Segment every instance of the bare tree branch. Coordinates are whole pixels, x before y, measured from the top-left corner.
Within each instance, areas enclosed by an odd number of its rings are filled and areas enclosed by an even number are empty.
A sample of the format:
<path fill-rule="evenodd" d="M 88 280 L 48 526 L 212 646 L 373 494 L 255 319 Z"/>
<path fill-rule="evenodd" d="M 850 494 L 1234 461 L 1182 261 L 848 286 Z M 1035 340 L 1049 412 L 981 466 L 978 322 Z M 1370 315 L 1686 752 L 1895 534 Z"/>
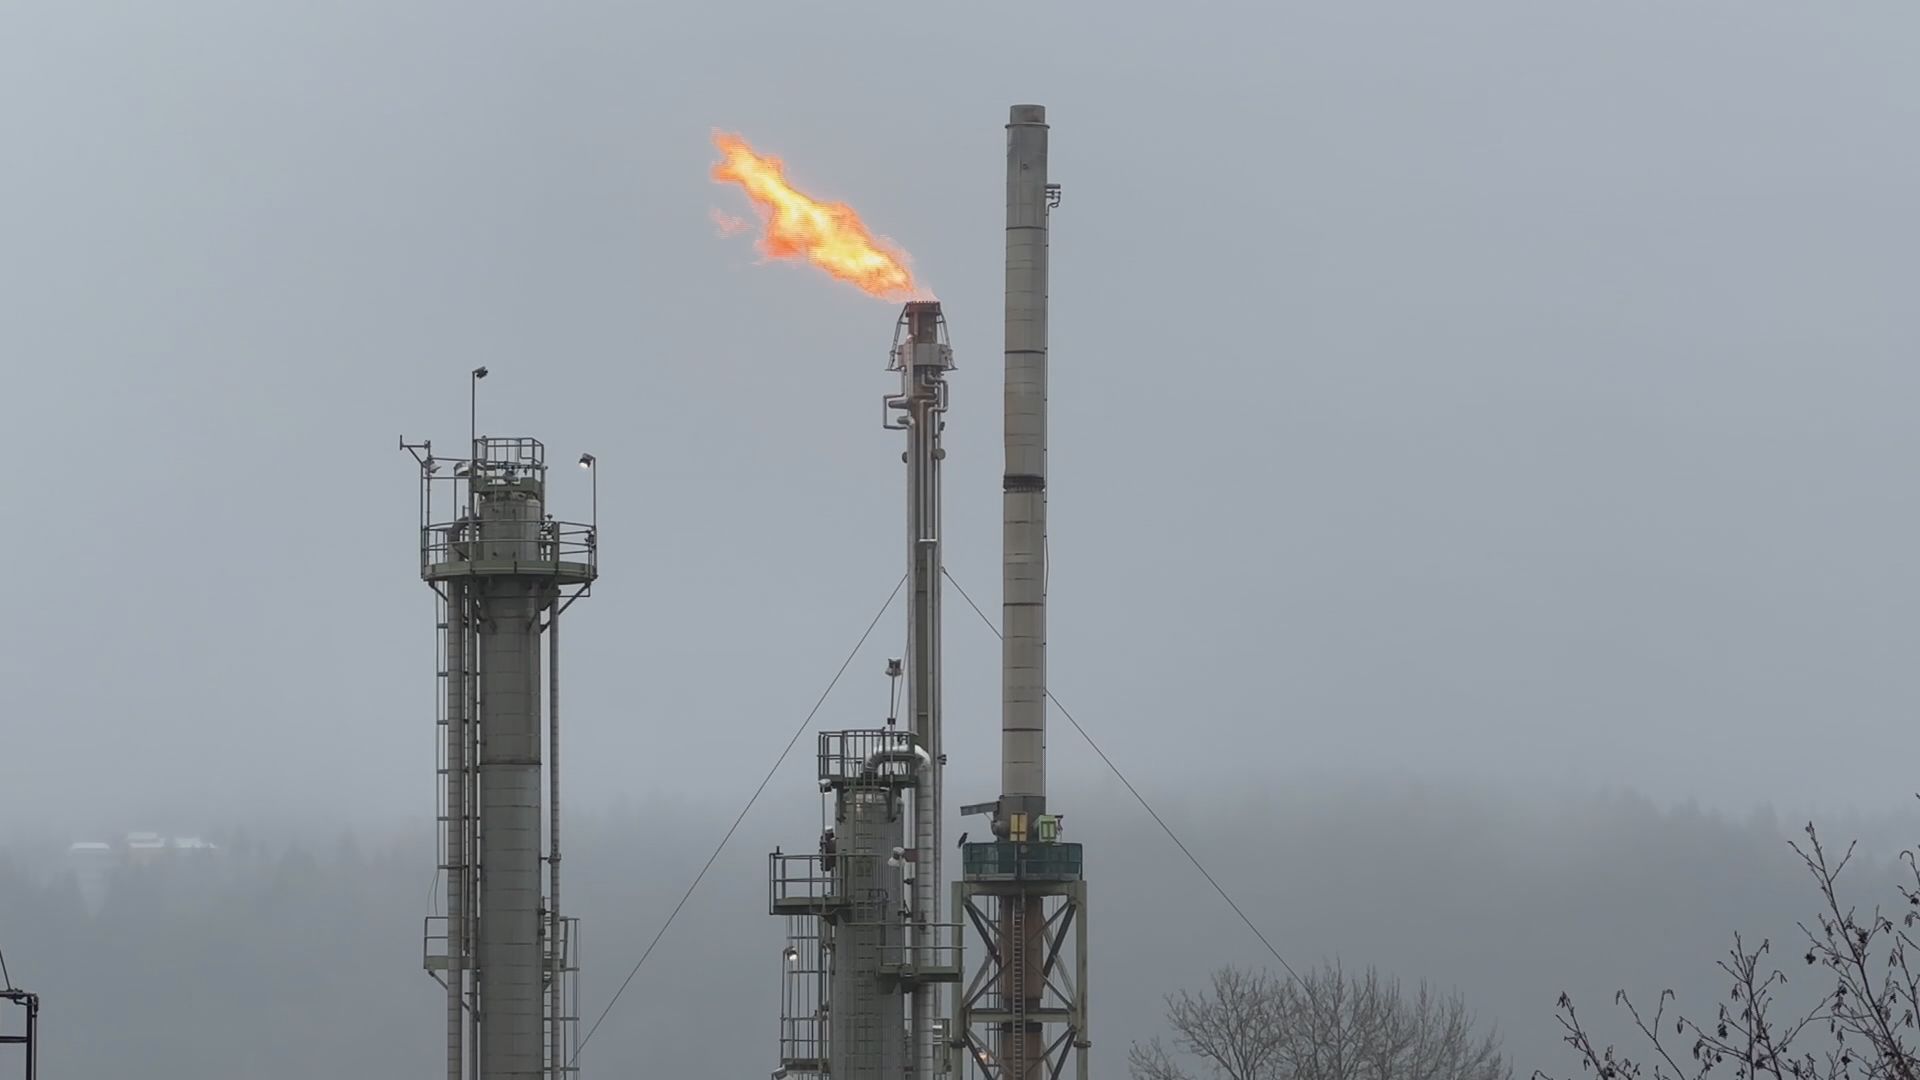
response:
<path fill-rule="evenodd" d="M 1409 996 L 1400 983 L 1370 968 L 1356 978 L 1335 964 L 1310 972 L 1304 984 L 1280 980 L 1267 973 L 1224 969 L 1215 973 L 1206 992 L 1196 995 L 1182 991 L 1167 997 L 1167 1014 L 1175 1048 L 1226 1080 L 1510 1080 L 1511 1073 L 1495 1033 L 1476 1034 L 1474 1020 L 1459 994 L 1436 995 L 1423 983 Z M 1157 1039 L 1131 1047 L 1129 1066 L 1133 1080 L 1190 1080 L 1166 1047 Z"/>
<path fill-rule="evenodd" d="M 1840 879 L 1856 854 L 1852 845 L 1834 859 L 1809 823 L 1805 843 L 1790 844 L 1816 882 L 1821 904 L 1812 926 L 1799 925 L 1808 945 L 1804 963 L 1824 970 L 1834 981 L 1814 1005 L 1783 1018 L 1775 1014 L 1788 975 L 1770 962 L 1771 942 L 1749 948 L 1739 935 L 1719 968 L 1729 979 L 1728 1000 L 1717 1008 L 1710 1023 L 1682 1014 L 1667 1020 L 1672 991 L 1663 992 L 1650 1022 L 1623 991 L 1615 996 L 1648 1050 L 1639 1058 L 1598 1045 L 1564 993 L 1557 1004 L 1564 1038 L 1583 1072 L 1593 1071 L 1600 1080 L 1705 1080 L 1718 1074 L 1738 1080 L 1920 1080 L 1920 1059 L 1916 1058 L 1916 1024 L 1920 1019 L 1920 977 L 1914 929 L 1920 918 L 1920 862 L 1910 850 L 1901 856 L 1911 881 L 1898 886 L 1905 915 L 1898 923 L 1878 908 L 1866 916 L 1841 901 Z M 1833 1043 L 1821 1049 L 1808 1048 L 1809 1034 L 1824 1029 Z M 1691 1043 L 1681 1054 L 1668 1038 Z M 1533 1080 L 1552 1080 L 1546 1073 L 1535 1072 Z"/>

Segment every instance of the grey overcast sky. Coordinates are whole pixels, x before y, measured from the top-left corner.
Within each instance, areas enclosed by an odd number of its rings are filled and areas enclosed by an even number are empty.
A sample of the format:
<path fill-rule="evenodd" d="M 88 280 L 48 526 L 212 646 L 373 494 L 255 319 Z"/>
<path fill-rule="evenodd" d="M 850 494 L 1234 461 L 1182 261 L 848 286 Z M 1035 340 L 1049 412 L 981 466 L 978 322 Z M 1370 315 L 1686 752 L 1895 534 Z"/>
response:
<path fill-rule="evenodd" d="M 486 364 L 481 429 L 544 438 L 554 459 L 600 456 L 605 578 L 568 630 L 569 800 L 584 808 L 663 796 L 731 804 L 779 749 L 902 568 L 898 438 L 878 426 L 894 309 L 798 265 L 758 265 L 748 239 L 717 237 L 709 211 L 746 212 L 738 192 L 709 182 L 712 128 L 736 129 L 905 247 L 947 306 L 959 362 L 949 436 L 949 567 L 997 612 L 1001 238 L 1006 106 L 1047 104 L 1064 203 L 1054 229 L 1052 685 L 1148 791 L 1350 774 L 1428 774 L 1522 788 L 1614 784 L 1727 806 L 1893 807 L 1915 787 L 1920 231 L 1920 8 L 1908 0 L 1121 4 L 816 4 L 41 2 L 0 8 L 0 271 L 8 617 L 0 626 L 0 815 L 63 830 L 199 826 L 247 814 L 421 822 L 432 807 L 433 610 L 415 571 L 415 475 L 395 436 L 462 438 L 468 368 Z M 956 799 L 992 796 L 998 647 L 952 597 L 948 712 Z M 884 706 L 881 664 L 903 634 L 896 610 L 820 722 L 870 724 Z M 1101 768 L 1063 728 L 1050 741 L 1063 786 L 1102 784 Z M 556 476 L 561 516 L 586 512 L 584 476 Z"/>

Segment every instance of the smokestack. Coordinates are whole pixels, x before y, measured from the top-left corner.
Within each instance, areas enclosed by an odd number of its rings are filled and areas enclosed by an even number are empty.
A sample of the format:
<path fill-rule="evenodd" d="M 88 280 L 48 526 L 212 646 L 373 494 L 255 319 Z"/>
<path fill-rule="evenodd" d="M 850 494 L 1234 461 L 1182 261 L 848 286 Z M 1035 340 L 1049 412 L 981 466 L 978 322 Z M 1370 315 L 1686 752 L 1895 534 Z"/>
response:
<path fill-rule="evenodd" d="M 1009 112 L 1008 145 L 1005 311 L 1005 461 L 1003 481 L 1003 736 L 1002 795 L 995 829 L 1002 831 L 1021 814 L 1024 832 L 1045 809 L 1046 379 L 1049 185 L 1047 179 L 1048 128 L 1043 105 L 1014 105 Z"/>
<path fill-rule="evenodd" d="M 1048 127 L 1042 106 L 1015 105 L 1009 115 L 1005 317 L 1005 466 L 1004 470 L 1002 790 L 998 802 L 963 806 L 961 814 L 993 813 L 995 840 L 964 845 L 953 910 L 965 913 L 984 944 L 983 959 L 955 1001 L 954 1044 L 975 1055 L 984 1070 L 1005 1080 L 1036 1080 L 1063 1076 L 1070 1057 L 1078 1080 L 1088 1080 L 1086 881 L 1082 845 L 1059 841 L 1059 816 L 1048 813 L 1045 785 L 1046 391 L 1049 215 L 1059 203 L 1059 187 L 1048 182 Z"/>

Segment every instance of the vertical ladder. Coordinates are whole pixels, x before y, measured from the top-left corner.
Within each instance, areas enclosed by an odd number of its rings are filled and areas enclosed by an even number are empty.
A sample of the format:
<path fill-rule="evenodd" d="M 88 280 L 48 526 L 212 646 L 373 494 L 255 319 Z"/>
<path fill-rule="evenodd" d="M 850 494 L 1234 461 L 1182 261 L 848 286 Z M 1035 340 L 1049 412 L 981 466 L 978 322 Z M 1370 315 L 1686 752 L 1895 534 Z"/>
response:
<path fill-rule="evenodd" d="M 449 617 L 446 604 L 443 600 L 439 606 L 439 619 L 436 625 L 436 669 L 437 673 L 435 706 L 436 728 L 436 799 L 438 828 L 436 832 L 437 866 L 443 875 L 448 871 L 450 861 L 446 838 L 447 826 L 452 819 L 449 806 L 448 783 L 450 768 L 447 751 L 449 720 L 446 708 L 448 693 L 449 668 L 447 642 L 449 631 Z"/>
<path fill-rule="evenodd" d="M 447 989 L 447 1051 L 446 1074 L 449 1080 L 459 1080 L 467 1075 L 466 996 L 467 945 L 464 934 L 465 925 L 454 909 L 471 902 L 463 873 L 460 837 L 464 835 L 464 794 L 458 795 L 463 777 L 456 768 L 451 737 L 453 730 L 449 699 L 463 684 L 464 673 L 454 669 L 458 651 L 453 646 L 459 612 L 445 594 L 437 604 L 435 736 L 437 765 L 436 776 L 438 870 L 449 901 L 447 916 L 426 921 L 426 952 L 430 974 L 435 971 L 433 927 L 437 920 L 444 926 L 437 977 Z"/>
<path fill-rule="evenodd" d="M 1012 899 L 1009 923 L 1011 940 L 1008 953 L 1009 973 L 1013 991 L 1010 1011 L 1012 1019 L 1010 1029 L 1013 1039 L 1013 1051 L 1007 1058 L 1013 1080 L 1027 1080 L 1028 1070 L 1026 1059 L 1028 1036 L 1026 1018 L 1027 1002 L 1026 973 L 1027 964 L 1026 897 L 1017 893 Z"/>

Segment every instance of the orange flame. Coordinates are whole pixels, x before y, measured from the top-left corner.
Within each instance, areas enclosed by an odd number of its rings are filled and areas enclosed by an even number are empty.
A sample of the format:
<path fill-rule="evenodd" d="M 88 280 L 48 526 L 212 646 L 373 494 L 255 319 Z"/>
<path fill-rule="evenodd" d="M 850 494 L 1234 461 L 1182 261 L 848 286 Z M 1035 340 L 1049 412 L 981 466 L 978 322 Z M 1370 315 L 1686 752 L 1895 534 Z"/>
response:
<path fill-rule="evenodd" d="M 752 201 L 765 227 L 758 246 L 770 258 L 804 258 L 828 273 L 882 299 L 904 299 L 916 293 L 906 254 L 872 235 L 853 208 L 840 203 L 821 203 L 787 183 L 781 160 L 759 154 L 740 136 L 715 132 L 714 141 L 725 159 L 713 167 L 711 175 L 716 182 L 739 184 Z"/>

